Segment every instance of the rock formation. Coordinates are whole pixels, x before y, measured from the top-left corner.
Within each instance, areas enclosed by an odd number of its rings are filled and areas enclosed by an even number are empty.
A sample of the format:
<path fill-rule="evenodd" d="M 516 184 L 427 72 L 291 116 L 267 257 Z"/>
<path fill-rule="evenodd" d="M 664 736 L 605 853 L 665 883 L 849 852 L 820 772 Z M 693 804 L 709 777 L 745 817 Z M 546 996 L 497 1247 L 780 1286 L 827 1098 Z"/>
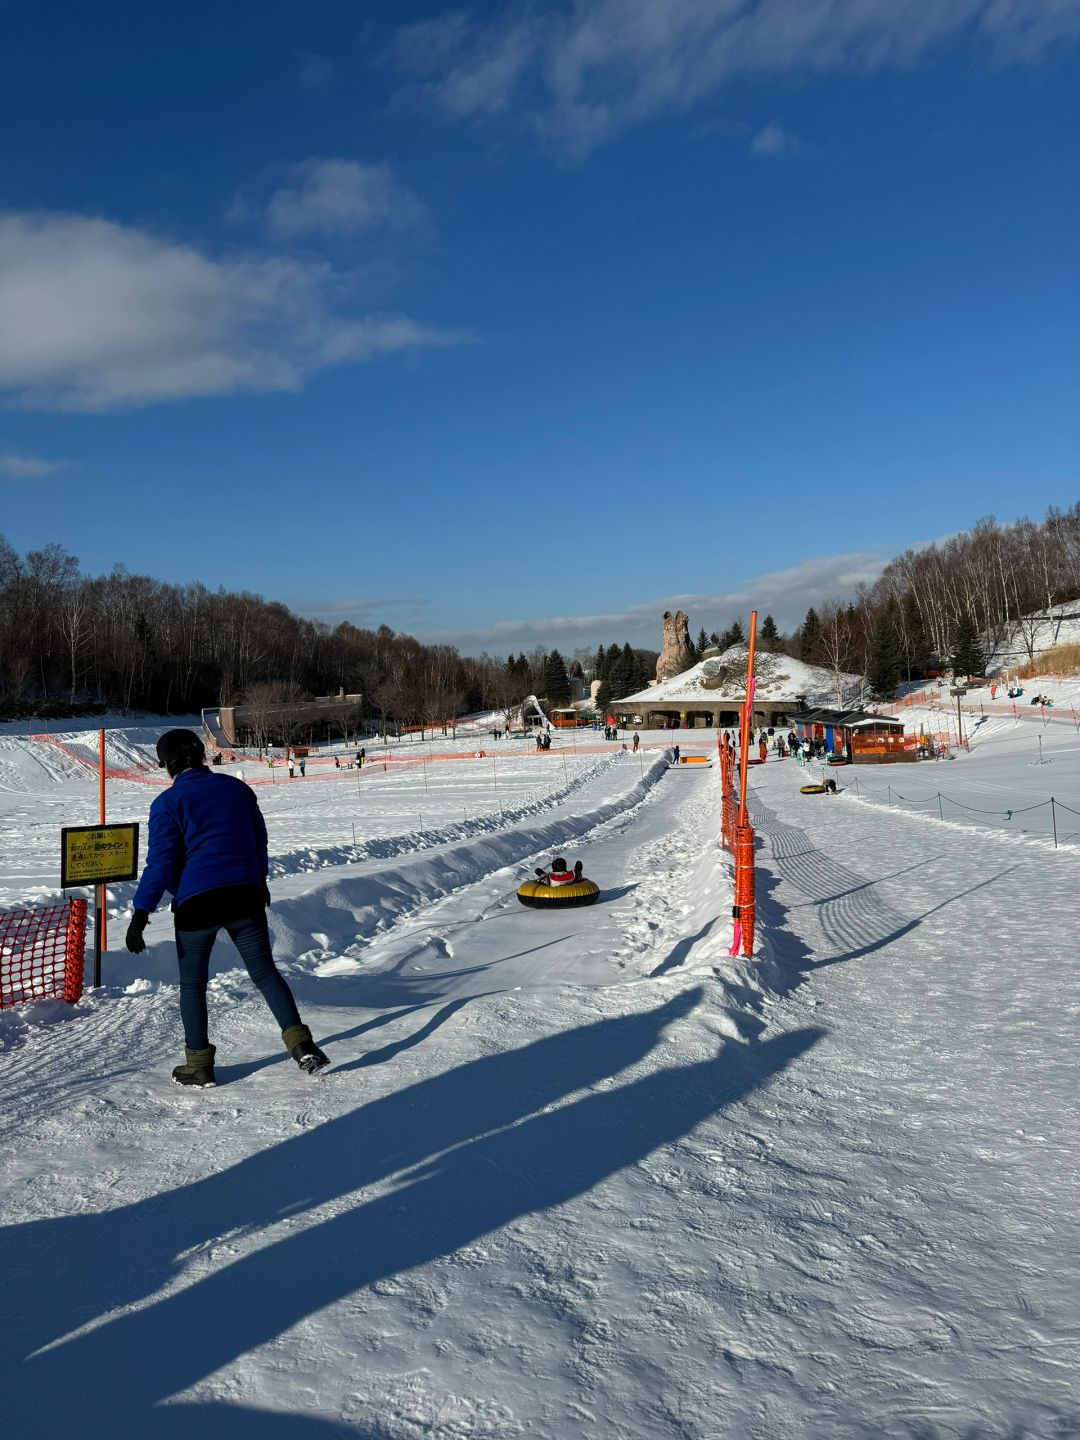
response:
<path fill-rule="evenodd" d="M 680 610 L 674 616 L 669 612 L 665 612 L 663 619 L 662 649 L 657 664 L 656 679 L 659 683 L 688 669 L 694 662 L 695 654 L 688 634 L 688 616 Z"/>

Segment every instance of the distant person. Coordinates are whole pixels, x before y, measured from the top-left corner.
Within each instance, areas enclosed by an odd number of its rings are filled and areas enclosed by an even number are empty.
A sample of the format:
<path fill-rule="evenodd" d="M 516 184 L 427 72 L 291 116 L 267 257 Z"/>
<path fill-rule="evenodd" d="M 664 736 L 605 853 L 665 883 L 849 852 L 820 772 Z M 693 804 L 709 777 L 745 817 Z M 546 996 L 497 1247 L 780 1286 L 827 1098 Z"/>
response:
<path fill-rule="evenodd" d="M 300 757 L 299 759 L 298 766 L 301 778 L 304 778 L 306 773 L 306 757 Z"/>
<path fill-rule="evenodd" d="M 673 748 L 673 759 L 672 763 L 677 767 L 680 762 L 680 747 L 677 743 Z"/>
<path fill-rule="evenodd" d="M 765 764 L 767 758 L 768 751 L 767 742 L 763 735 L 759 742 L 758 748 L 760 761 Z"/>
<path fill-rule="evenodd" d="M 640 737 L 639 733 L 635 731 L 632 738 L 632 748 L 635 753 L 639 750 L 640 742 Z"/>
<path fill-rule="evenodd" d="M 210 957 L 218 932 L 224 927 L 281 1029 L 283 1043 L 303 1070 L 311 1073 L 329 1063 L 299 1016 L 292 992 L 273 961 L 265 912 L 269 903 L 267 830 L 253 792 L 230 775 L 214 776 L 205 763 L 205 747 L 193 730 L 173 729 L 157 742 L 158 761 L 174 782 L 154 800 L 150 810 L 148 851 L 125 941 L 129 953 L 145 952 L 144 931 L 166 891 L 171 894 L 180 982 L 180 1008 L 185 1040 L 185 1062 L 171 1072 L 175 1083 L 200 1088 L 215 1085 L 215 1048 L 208 1039 L 207 989 Z"/>
<path fill-rule="evenodd" d="M 295 767 L 293 758 L 289 757 L 287 764 L 287 768 L 290 779 L 295 778 Z"/>
<path fill-rule="evenodd" d="M 359 752 L 359 762 L 361 769 L 366 762 L 366 748 L 362 746 Z"/>
<path fill-rule="evenodd" d="M 341 769 L 340 763 L 340 759 L 335 754 L 334 761 L 334 765 L 335 769 Z"/>

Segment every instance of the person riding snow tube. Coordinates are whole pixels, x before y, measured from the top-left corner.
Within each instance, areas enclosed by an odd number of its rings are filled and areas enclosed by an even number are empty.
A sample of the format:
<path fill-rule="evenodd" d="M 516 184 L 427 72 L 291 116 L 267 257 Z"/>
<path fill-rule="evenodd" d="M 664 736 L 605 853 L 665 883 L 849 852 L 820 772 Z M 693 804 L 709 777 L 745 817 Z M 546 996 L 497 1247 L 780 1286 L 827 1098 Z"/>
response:
<path fill-rule="evenodd" d="M 594 882 L 583 877 L 581 861 L 576 862 L 573 870 L 568 869 L 563 857 L 557 857 L 548 872 L 540 868 L 536 869 L 537 881 L 525 881 L 517 890 L 517 897 L 522 904 L 532 908 L 567 908 L 592 904 L 599 897 L 600 889 Z"/>

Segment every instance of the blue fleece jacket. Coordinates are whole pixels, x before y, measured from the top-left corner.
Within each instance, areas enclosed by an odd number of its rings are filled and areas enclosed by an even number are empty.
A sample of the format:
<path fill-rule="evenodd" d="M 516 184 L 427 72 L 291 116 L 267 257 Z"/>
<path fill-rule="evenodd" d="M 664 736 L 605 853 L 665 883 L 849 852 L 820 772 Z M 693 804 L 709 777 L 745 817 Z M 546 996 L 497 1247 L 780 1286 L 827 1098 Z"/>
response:
<path fill-rule="evenodd" d="M 255 797 L 246 784 L 230 776 L 216 775 L 207 766 L 184 770 L 151 805 L 146 864 L 134 898 L 134 908 L 153 912 L 166 891 L 172 894 L 174 907 L 209 890 L 241 884 L 261 885 L 268 873 L 267 831 Z"/>

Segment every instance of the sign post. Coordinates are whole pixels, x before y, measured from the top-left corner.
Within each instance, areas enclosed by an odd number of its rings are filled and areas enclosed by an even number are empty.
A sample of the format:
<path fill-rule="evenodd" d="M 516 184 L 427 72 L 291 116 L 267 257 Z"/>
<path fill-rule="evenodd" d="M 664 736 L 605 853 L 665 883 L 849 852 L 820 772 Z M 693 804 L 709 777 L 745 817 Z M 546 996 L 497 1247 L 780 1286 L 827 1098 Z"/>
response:
<path fill-rule="evenodd" d="M 138 822 L 106 824 L 93 827 L 62 827 L 61 832 L 61 888 L 93 886 L 95 890 L 95 943 L 93 984 L 100 987 L 105 883 L 136 879 L 138 869 Z"/>

